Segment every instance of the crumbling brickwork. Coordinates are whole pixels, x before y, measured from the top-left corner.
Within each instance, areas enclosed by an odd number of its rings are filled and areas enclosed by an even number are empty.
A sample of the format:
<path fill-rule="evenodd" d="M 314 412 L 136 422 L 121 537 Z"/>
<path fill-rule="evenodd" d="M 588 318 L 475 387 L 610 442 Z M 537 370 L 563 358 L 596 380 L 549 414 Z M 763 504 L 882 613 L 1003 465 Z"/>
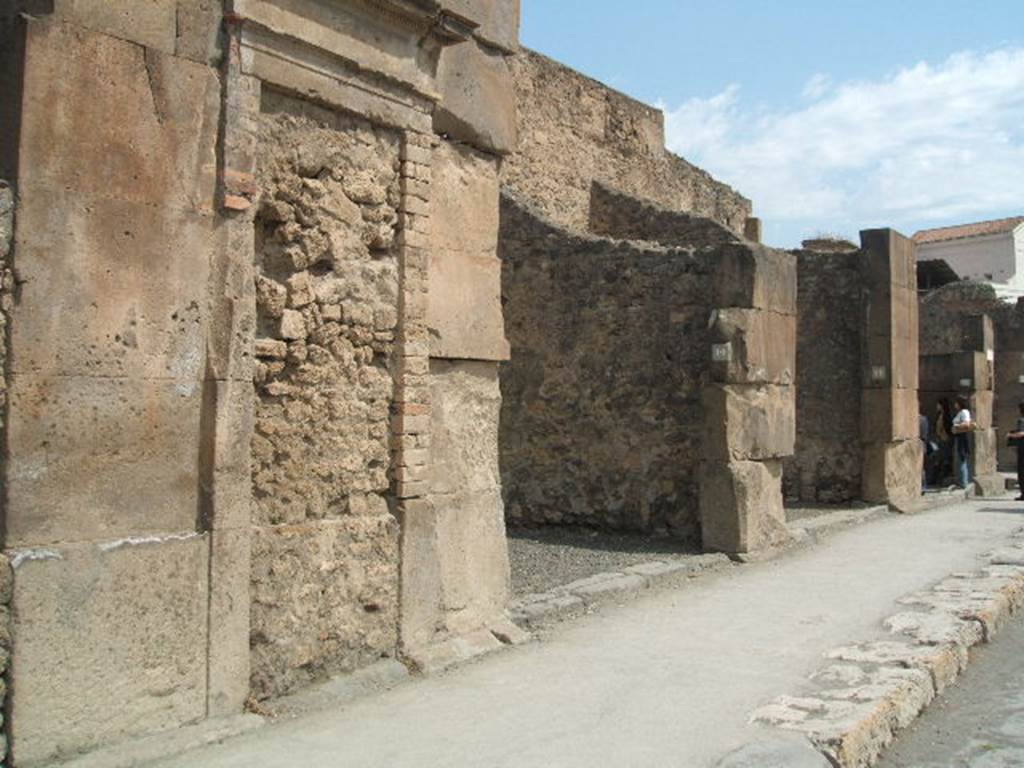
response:
<path fill-rule="evenodd" d="M 392 370 L 398 295 L 397 259 L 394 251 L 399 193 L 399 138 L 368 123 L 265 92 L 259 148 L 261 201 L 257 222 L 257 401 L 253 456 L 254 519 L 252 645 L 254 691 L 259 695 L 277 694 L 329 673 L 349 670 L 395 651 L 397 614 L 397 526 L 387 507 Z"/>
<path fill-rule="evenodd" d="M 589 220 L 591 185 L 595 180 L 635 197 L 658 202 L 670 210 L 690 212 L 721 224 L 740 234 L 751 211 L 750 201 L 698 168 L 665 150 L 663 114 L 657 109 L 641 103 L 540 54 L 524 49 L 510 61 L 515 88 L 518 131 L 518 149 L 503 164 L 503 182 L 531 201 L 546 218 L 569 229 L 586 231 Z"/>
<path fill-rule="evenodd" d="M 564 231 L 510 196 L 502 197 L 501 242 L 506 329 L 512 348 L 511 361 L 502 367 L 501 462 L 507 517 L 511 523 L 570 524 L 664 533 L 695 542 L 698 538 L 697 476 L 702 442 L 700 393 L 709 366 L 707 321 L 710 311 L 707 264 L 688 250 L 639 245 Z"/>
<path fill-rule="evenodd" d="M 861 308 L 862 296 L 861 253 L 854 248 L 846 251 L 797 251 L 798 285 L 796 447 L 794 456 L 784 462 L 785 497 L 806 502 L 843 503 L 860 498 L 862 453 L 860 428 L 861 360 Z"/>

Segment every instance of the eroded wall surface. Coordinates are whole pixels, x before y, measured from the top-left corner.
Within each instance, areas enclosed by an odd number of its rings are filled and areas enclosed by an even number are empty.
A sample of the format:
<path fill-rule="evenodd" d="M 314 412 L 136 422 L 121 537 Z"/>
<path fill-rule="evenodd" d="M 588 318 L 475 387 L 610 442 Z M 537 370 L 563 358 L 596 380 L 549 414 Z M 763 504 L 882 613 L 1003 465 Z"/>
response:
<path fill-rule="evenodd" d="M 698 542 L 698 476 L 702 439 L 701 388 L 709 368 L 708 318 L 710 309 L 708 266 L 689 250 L 641 246 L 562 230 L 508 195 L 502 198 L 501 244 L 506 329 L 512 349 L 510 362 L 502 367 L 501 466 L 508 520 L 514 524 L 568 524 L 662 533 Z"/>
<path fill-rule="evenodd" d="M 391 130 L 264 90 L 259 139 L 259 184 L 262 195 L 256 226 L 257 356 L 255 430 L 252 446 L 253 534 L 252 679 L 256 696 L 278 694 L 332 673 L 348 671 L 396 651 L 398 610 L 397 523 L 388 508 L 393 351 L 398 313 L 398 261 L 394 250 L 399 201 L 399 137 Z"/>
<path fill-rule="evenodd" d="M 802 250 L 796 253 L 798 273 L 796 419 L 796 442 L 794 455 L 784 463 L 785 497 L 806 502 L 839 503 L 860 499 L 862 454 L 860 428 L 861 372 L 861 316 L 862 284 L 860 252 L 824 252 Z"/>
<path fill-rule="evenodd" d="M 518 131 L 518 147 L 503 165 L 502 182 L 530 201 L 544 216 L 563 227 L 584 231 L 588 228 L 591 184 L 596 180 L 635 197 L 654 201 L 674 211 L 685 211 L 717 222 L 740 234 L 751 211 L 750 201 L 698 168 L 665 150 L 663 114 L 540 54 L 524 49 L 510 63 L 514 82 Z"/>

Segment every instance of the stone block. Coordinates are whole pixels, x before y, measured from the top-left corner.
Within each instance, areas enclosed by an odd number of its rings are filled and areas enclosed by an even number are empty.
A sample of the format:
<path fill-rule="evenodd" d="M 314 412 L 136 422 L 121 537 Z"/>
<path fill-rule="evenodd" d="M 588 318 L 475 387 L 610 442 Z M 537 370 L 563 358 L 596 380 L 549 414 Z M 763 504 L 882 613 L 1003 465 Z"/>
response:
<path fill-rule="evenodd" d="M 984 352 L 966 352 L 936 355 L 924 355 L 919 358 L 920 372 L 920 389 L 928 392 L 958 393 L 984 391 L 991 393 L 993 386 L 991 367 Z"/>
<path fill-rule="evenodd" d="M 213 717 L 230 715 L 241 712 L 249 695 L 250 665 L 249 647 L 250 629 L 250 602 L 251 546 L 249 530 L 216 530 L 211 532 L 209 601 L 208 700 L 208 715 Z"/>
<path fill-rule="evenodd" d="M 971 394 L 969 408 L 978 430 L 990 430 L 994 425 L 993 413 L 994 411 L 994 393 L 990 390 L 988 391 L 977 391 Z"/>
<path fill-rule="evenodd" d="M 474 31 L 474 35 L 479 39 L 491 45 L 513 53 L 518 49 L 518 39 L 520 19 L 520 0 L 443 0 L 442 4 L 444 8 L 466 18 L 479 25 Z"/>
<path fill-rule="evenodd" d="M 223 8 L 223 0 L 177 0 L 175 55 L 217 67 L 223 54 L 222 26 Z"/>
<path fill-rule="evenodd" d="M 870 503 L 888 503 L 892 505 L 901 506 L 921 496 L 921 488 L 923 453 L 923 445 L 918 437 L 903 441 L 865 444 L 864 449 L 864 459 L 862 477 L 863 500 Z"/>
<path fill-rule="evenodd" d="M 430 257 L 428 269 L 429 292 L 427 310 L 427 325 L 431 332 L 431 355 L 441 358 L 508 360 L 509 346 L 505 338 L 501 299 L 501 265 L 496 256 L 498 229 L 498 182 L 496 161 L 471 149 L 444 142 L 435 151 L 434 178 L 431 189 L 430 216 Z"/>
<path fill-rule="evenodd" d="M 865 442 L 888 442 L 919 437 L 919 409 L 917 389 L 887 389 L 864 389 L 861 395 L 861 439 Z"/>
<path fill-rule="evenodd" d="M 861 231 L 860 236 L 864 257 L 862 265 L 869 288 L 875 293 L 893 287 L 916 290 L 916 249 L 913 241 L 894 230 L 884 228 Z"/>
<path fill-rule="evenodd" d="M 728 308 L 716 311 L 711 330 L 712 343 L 730 345 L 729 360 L 716 360 L 712 355 L 712 373 L 717 381 L 734 384 L 770 383 L 787 385 L 794 382 L 796 363 L 796 317 L 763 310 Z"/>
<path fill-rule="evenodd" d="M 791 254 L 763 246 L 749 243 L 723 246 L 712 254 L 711 262 L 715 277 L 715 305 L 722 308 L 729 307 L 754 308 L 792 315 L 796 315 L 797 277 L 796 257 Z"/>
<path fill-rule="evenodd" d="M 997 452 L 997 430 L 990 428 L 979 428 L 971 434 L 971 472 L 973 478 L 986 478 L 986 486 L 990 491 L 987 495 L 995 495 L 991 492 L 993 484 L 991 479 L 995 477 L 998 469 Z M 1005 486 L 1000 490 L 1005 490 Z"/>
<path fill-rule="evenodd" d="M 6 538 L 7 546 L 30 546 L 64 540 L 83 540 L 194 528 L 197 515 L 202 391 L 198 382 L 184 383 L 166 379 L 137 379 L 15 374 L 9 377 L 10 414 L 8 428 Z"/>
<path fill-rule="evenodd" d="M 704 549 L 734 554 L 754 552 L 786 543 L 791 539 L 786 527 L 782 491 L 782 464 L 777 461 L 755 462 L 744 461 L 727 463 L 706 463 L 703 467 L 700 486 L 700 504 L 702 544 Z"/>
<path fill-rule="evenodd" d="M 434 131 L 486 151 L 505 155 L 515 151 L 517 144 L 517 130 L 515 89 L 505 55 L 486 50 L 472 40 L 443 49 L 438 67 L 437 86 L 441 94 L 441 101 L 435 109 L 433 119 Z"/>
<path fill-rule="evenodd" d="M 206 535 L 187 533 L 32 550 L 7 550 L 15 566 L 13 606 L 16 638 L 10 683 L 18 692 L 11 700 L 10 726 L 14 760 L 21 765 L 40 764 L 138 734 L 173 729 L 206 716 L 206 689 L 208 541 Z"/>
<path fill-rule="evenodd" d="M 216 153 L 220 103 L 220 82 L 214 69 L 111 37 L 42 20 L 28 21 L 20 154 L 19 194 L 30 197 L 39 186 L 86 196 L 171 208 L 213 210 L 216 176 Z M 144 13 L 167 4 L 173 52 L 174 8 L 171 2 L 110 3 L 100 0 L 87 4 L 118 16 Z M 97 68 L 101 66 L 104 77 L 96 77 Z M 55 216 L 52 225 L 59 226 L 60 218 Z M 56 117 L 53 105 L 61 105 Z"/>
<path fill-rule="evenodd" d="M 175 53 L 177 34 L 177 7 L 179 0 L 135 0 L 131 2 L 111 2 L 107 0 L 53 0 L 53 14 L 57 20 L 170 54 Z"/>
<path fill-rule="evenodd" d="M 705 412 L 704 445 L 704 458 L 724 462 L 785 457 L 793 454 L 795 439 L 795 393 L 793 387 L 772 385 L 732 385 L 712 384 L 704 388 L 702 399 Z"/>
<path fill-rule="evenodd" d="M 11 336 L 11 371 L 22 373 L 165 379 L 179 382 L 183 387 L 194 386 L 203 377 L 206 359 L 207 291 L 209 268 L 218 240 L 211 216 L 171 208 L 113 199 L 88 199 L 69 192 L 33 187 L 24 190 L 19 210 L 18 269 L 22 280 L 21 299 L 14 309 Z"/>

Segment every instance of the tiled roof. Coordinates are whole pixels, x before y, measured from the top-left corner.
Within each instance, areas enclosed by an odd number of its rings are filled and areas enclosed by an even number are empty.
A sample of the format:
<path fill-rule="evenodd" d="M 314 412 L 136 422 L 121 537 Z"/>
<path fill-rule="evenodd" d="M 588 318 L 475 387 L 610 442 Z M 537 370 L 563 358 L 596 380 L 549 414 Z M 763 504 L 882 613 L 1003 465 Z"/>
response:
<path fill-rule="evenodd" d="M 919 231 L 912 237 L 917 244 L 923 244 L 986 235 L 999 234 L 1011 231 L 1024 222 L 1024 216 L 1013 217 L 961 225 Z"/>

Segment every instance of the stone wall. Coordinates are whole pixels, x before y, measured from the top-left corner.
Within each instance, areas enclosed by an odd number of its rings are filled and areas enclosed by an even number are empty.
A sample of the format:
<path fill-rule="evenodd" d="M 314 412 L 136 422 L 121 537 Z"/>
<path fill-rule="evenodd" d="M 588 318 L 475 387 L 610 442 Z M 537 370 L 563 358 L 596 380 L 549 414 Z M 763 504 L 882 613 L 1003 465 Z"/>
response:
<path fill-rule="evenodd" d="M 395 652 L 398 602 L 397 525 L 387 506 L 395 332 L 398 316 L 398 265 L 394 248 L 399 200 L 399 137 L 388 130 L 264 90 L 259 140 L 259 185 L 262 195 L 256 226 L 257 357 L 255 433 L 252 446 L 253 508 L 252 680 L 256 696 L 277 694 L 331 673 L 348 671 Z"/>
<path fill-rule="evenodd" d="M 710 370 L 708 319 L 712 305 L 707 262 L 687 250 L 618 241 L 565 231 L 510 195 L 503 195 L 501 213 L 502 291 L 512 360 L 501 367 L 501 468 L 507 520 L 512 524 L 567 524 L 661 533 L 697 543 L 699 539 L 698 480 L 702 440 L 701 390 Z"/>
<path fill-rule="evenodd" d="M 597 181 L 638 198 L 654 201 L 672 210 L 688 212 L 714 221 L 740 234 L 751 211 L 751 202 L 701 170 L 665 150 L 663 114 L 565 66 L 532 51 L 523 48 L 510 62 L 515 87 L 518 133 L 517 150 L 503 163 L 502 182 L 536 205 L 541 214 L 563 227 L 585 231 L 590 220 L 591 183 Z"/>
<path fill-rule="evenodd" d="M 851 252 L 826 252 L 803 250 L 797 252 L 798 292 L 796 417 L 796 444 L 794 456 L 785 462 L 784 473 L 786 498 L 805 502 L 842 503 L 860 498 L 862 453 L 860 428 L 862 291 L 861 253 L 855 249 Z"/>

